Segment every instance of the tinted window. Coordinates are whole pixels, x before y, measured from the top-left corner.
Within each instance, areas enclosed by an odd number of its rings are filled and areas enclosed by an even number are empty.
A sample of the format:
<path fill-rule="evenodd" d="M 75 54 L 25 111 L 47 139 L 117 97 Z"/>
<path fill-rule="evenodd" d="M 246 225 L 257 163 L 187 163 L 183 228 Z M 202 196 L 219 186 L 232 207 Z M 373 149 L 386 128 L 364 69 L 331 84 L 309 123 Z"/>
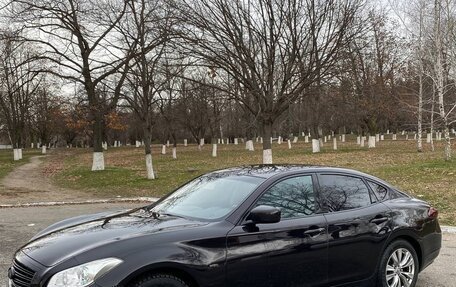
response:
<path fill-rule="evenodd" d="M 370 205 L 371 203 L 369 192 L 367 187 L 362 180 L 363 179 L 353 177 L 336 175 L 321 175 L 319 176 L 321 203 L 330 211 L 338 211 L 364 207 Z"/>
<path fill-rule="evenodd" d="M 282 218 L 289 218 L 300 217 L 310 215 L 315 212 L 315 200 L 313 190 L 312 176 L 298 176 L 300 177 L 295 177 L 284 180 L 274 185 L 264 194 L 262 196 L 257 203 L 257 206 L 262 205 L 266 205 L 281 208 Z"/>
<path fill-rule="evenodd" d="M 368 181 L 368 183 L 375 195 L 379 202 L 385 200 L 388 194 L 387 189 L 384 187 L 380 185 L 370 181 Z"/>
<path fill-rule="evenodd" d="M 196 179 L 183 186 L 160 203 L 155 206 L 152 210 L 160 213 L 167 213 L 187 217 L 192 217 L 211 220 L 220 218 L 225 216 L 239 206 L 265 179 L 247 176 L 220 176 L 216 174 L 210 174 Z"/>

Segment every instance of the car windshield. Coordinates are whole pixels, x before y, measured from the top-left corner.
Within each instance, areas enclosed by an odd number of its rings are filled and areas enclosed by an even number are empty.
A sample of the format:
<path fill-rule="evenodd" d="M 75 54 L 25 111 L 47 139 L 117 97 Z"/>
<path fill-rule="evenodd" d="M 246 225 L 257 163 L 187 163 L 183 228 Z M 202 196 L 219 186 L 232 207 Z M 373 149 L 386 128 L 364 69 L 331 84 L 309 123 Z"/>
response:
<path fill-rule="evenodd" d="M 221 218 L 227 215 L 241 204 L 265 179 L 249 176 L 223 176 L 215 174 L 203 176 L 196 179 L 183 186 L 155 206 L 152 211 L 162 214 L 166 214 L 185 217 L 190 217 L 207 220 L 212 220 Z"/>

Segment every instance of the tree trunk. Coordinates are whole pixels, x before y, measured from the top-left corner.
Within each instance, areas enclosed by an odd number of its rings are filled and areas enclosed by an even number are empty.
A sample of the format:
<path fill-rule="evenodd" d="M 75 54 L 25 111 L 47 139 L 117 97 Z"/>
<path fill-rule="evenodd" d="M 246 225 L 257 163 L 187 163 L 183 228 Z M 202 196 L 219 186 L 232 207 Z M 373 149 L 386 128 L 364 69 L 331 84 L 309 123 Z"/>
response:
<path fill-rule="evenodd" d="M 212 157 L 217 157 L 217 139 L 214 137 L 213 136 L 211 140 L 212 144 Z"/>
<path fill-rule="evenodd" d="M 101 111 L 93 111 L 94 115 L 93 132 L 93 156 L 92 171 L 100 171 L 105 169 L 105 165 L 104 158 L 102 143 L 103 127 L 103 117 L 101 113 Z"/>
<path fill-rule="evenodd" d="M 270 141 L 272 134 L 272 121 L 265 121 L 267 122 L 263 122 L 263 139 L 264 137 L 263 144 L 263 164 L 271 164 L 273 163 L 272 150 L 271 139 Z"/>
<path fill-rule="evenodd" d="M 146 127 L 142 130 L 144 130 L 144 144 L 145 152 L 146 170 L 147 176 L 146 174 L 147 179 L 151 180 L 155 179 L 155 174 L 153 168 L 153 162 L 151 150 L 151 132 L 149 128 Z"/>

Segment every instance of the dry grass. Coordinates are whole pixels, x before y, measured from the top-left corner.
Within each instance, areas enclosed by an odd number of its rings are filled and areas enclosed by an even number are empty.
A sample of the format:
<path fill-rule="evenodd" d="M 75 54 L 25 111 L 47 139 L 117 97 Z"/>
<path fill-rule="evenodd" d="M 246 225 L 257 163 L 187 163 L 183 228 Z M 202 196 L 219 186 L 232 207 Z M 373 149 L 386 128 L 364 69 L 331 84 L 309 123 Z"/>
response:
<path fill-rule="evenodd" d="M 75 149 L 70 152 L 61 153 L 48 164 L 57 183 L 62 186 L 88 191 L 96 196 L 160 196 L 172 190 L 183 183 L 198 175 L 213 170 L 233 166 L 260 163 L 262 158 L 261 145 L 255 144 L 256 152 L 249 152 L 244 149 L 244 145 L 219 145 L 219 157 L 211 158 L 211 145 L 206 145 L 200 153 L 195 146 L 178 146 L 178 160 L 173 160 L 169 150 L 167 155 L 161 155 L 159 146 L 153 146 L 154 167 L 157 171 L 158 179 L 151 181 L 145 179 L 145 166 L 142 148 L 128 147 L 112 148 L 105 154 L 107 170 L 100 172 L 90 172 L 91 154 L 89 150 Z M 456 224 L 456 161 L 447 162 L 443 161 L 443 148 L 440 142 L 436 144 L 437 152 L 426 151 L 417 154 L 414 141 L 394 141 L 388 140 L 380 142 L 376 149 L 361 148 L 357 146 L 353 137 L 348 137 L 346 143 L 339 143 L 339 151 L 332 151 L 332 141 L 323 147 L 322 153 L 312 155 L 310 144 L 305 144 L 302 139 L 289 150 L 286 144 L 279 145 L 273 144 L 274 163 L 291 163 L 325 165 L 351 168 L 379 176 L 415 196 L 429 201 L 440 209 L 442 221 L 447 224 Z M 52 170 L 52 166 L 58 166 L 57 170 Z"/>

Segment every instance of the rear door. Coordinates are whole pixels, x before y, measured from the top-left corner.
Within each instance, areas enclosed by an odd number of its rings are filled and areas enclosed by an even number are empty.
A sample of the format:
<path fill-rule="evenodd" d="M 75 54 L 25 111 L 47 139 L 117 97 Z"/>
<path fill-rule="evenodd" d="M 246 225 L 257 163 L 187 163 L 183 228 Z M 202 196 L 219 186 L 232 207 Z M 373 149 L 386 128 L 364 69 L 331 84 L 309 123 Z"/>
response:
<path fill-rule="evenodd" d="M 340 174 L 318 174 L 319 188 L 319 201 L 325 211 L 325 216 L 328 223 L 329 244 L 328 273 L 330 285 L 334 285 L 368 279 L 375 273 L 377 264 L 387 239 L 390 233 L 390 219 L 389 208 L 379 202 L 362 177 Z"/>
<path fill-rule="evenodd" d="M 241 224 L 233 229 L 228 235 L 227 246 L 227 286 L 245 287 L 256 286 L 290 287 L 307 286 L 327 286 L 327 227 L 324 215 L 318 214 L 315 199 L 313 176 L 309 174 L 290 177 L 275 183 L 262 194 L 250 209 L 260 205 L 274 206 L 281 209 L 282 217 L 280 223 L 268 224 L 258 224 L 254 227 L 249 228 Z"/>

